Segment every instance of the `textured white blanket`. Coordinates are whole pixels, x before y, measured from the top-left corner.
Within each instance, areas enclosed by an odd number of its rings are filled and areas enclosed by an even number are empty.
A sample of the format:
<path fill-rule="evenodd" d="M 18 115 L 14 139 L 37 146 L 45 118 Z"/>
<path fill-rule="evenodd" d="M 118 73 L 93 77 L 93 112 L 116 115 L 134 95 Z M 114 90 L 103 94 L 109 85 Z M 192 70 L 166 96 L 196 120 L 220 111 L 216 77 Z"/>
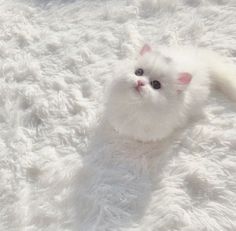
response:
<path fill-rule="evenodd" d="M 138 49 L 144 41 L 153 44 L 189 44 L 208 47 L 235 59 L 236 51 L 236 0 L 182 0 L 178 1 L 164 0 L 87 0 L 68 1 L 32 0 L 0 0 L 0 169 L 0 231 L 9 231 L 126 231 L 236 231 L 236 105 L 217 93 L 212 95 L 205 109 L 206 116 L 198 121 L 193 122 L 177 137 L 166 143 L 141 143 L 124 139 L 108 128 L 96 132 L 95 139 L 91 141 L 91 135 L 95 135 L 95 129 L 92 125 L 101 106 L 105 82 L 112 77 L 112 66 L 121 59 L 134 57 Z"/>

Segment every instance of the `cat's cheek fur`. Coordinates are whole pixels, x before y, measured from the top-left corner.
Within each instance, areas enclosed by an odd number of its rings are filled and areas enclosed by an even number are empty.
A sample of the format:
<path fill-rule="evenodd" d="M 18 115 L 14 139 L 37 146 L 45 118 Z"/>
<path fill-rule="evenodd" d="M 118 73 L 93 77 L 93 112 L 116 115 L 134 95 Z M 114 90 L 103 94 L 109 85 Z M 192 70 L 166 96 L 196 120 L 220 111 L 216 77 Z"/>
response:
<path fill-rule="evenodd" d="M 140 141 L 151 141 L 160 140 L 170 135 L 179 124 L 180 120 L 176 113 L 178 105 L 176 105 L 173 101 L 172 105 L 169 101 L 169 106 L 167 110 L 165 106 L 168 100 L 159 93 L 152 89 L 147 86 L 147 89 L 143 89 L 143 94 L 139 95 L 131 89 L 127 89 L 120 94 L 114 90 L 113 91 L 108 100 L 107 108 L 106 112 L 106 116 L 112 127 L 122 135 L 133 138 Z"/>

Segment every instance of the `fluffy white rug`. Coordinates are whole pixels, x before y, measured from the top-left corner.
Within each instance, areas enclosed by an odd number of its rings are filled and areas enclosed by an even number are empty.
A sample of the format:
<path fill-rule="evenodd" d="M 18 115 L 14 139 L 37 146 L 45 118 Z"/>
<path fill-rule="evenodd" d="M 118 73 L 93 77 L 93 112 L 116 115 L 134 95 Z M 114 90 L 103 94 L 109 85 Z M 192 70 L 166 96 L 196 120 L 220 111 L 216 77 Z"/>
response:
<path fill-rule="evenodd" d="M 168 143 L 142 143 L 126 140 L 112 132 L 98 131 L 93 141 L 89 142 L 95 130 L 92 125 L 101 106 L 104 86 L 107 79 L 112 78 L 112 66 L 120 59 L 134 57 L 142 42 L 169 44 L 190 44 L 212 48 L 233 58 L 236 54 L 236 0 L 135 0 L 106 1 L 96 0 L 60 1 L 40 0 L 0 0 L 0 7 L 0 135 L 0 230 L 33 231 L 97 231 L 129 230 L 142 231 L 236 231 L 236 106 L 219 94 L 213 94 L 205 109 L 206 117 L 189 125 L 183 133 Z"/>

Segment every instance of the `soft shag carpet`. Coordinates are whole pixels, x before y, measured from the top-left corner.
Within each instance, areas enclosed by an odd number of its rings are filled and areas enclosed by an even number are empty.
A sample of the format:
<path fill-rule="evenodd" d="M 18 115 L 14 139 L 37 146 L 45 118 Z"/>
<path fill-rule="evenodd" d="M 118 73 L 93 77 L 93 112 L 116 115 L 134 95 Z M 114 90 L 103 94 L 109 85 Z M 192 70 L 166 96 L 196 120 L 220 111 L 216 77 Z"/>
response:
<path fill-rule="evenodd" d="M 205 110 L 205 117 L 193 122 L 177 137 L 166 143 L 143 143 L 127 140 L 108 130 L 96 131 L 93 125 L 102 106 L 102 98 L 106 81 L 112 77 L 112 67 L 118 61 L 125 58 L 133 58 L 144 41 L 153 44 L 190 44 L 212 48 L 220 53 L 236 58 L 236 0 L 106 0 L 51 1 L 47 0 L 0 0 L 0 169 L 0 231 L 7 231 L 125 231 L 236 231 L 236 105 L 217 93 L 212 94 Z"/>

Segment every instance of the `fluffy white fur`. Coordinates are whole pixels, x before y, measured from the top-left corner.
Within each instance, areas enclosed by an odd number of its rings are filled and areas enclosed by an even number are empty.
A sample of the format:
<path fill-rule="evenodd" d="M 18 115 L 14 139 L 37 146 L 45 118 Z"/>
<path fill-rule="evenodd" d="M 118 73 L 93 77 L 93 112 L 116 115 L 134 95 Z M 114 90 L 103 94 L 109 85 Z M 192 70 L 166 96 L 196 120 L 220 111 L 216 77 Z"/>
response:
<path fill-rule="evenodd" d="M 236 101 L 236 66 L 228 63 L 226 59 L 221 58 L 216 54 L 207 50 L 188 47 L 169 48 L 165 47 L 160 47 L 154 51 L 148 45 L 144 45 L 137 60 L 132 63 L 126 60 L 116 72 L 114 73 L 115 77 L 110 84 L 107 99 L 105 116 L 111 124 L 120 134 L 143 141 L 151 141 L 160 140 L 169 136 L 177 129 L 185 125 L 188 120 L 201 113 L 203 106 L 208 98 L 211 87 L 216 86 Z M 161 89 L 154 89 L 149 82 L 157 79 L 161 84 Z M 137 76 L 134 71 L 140 68 L 144 71 L 143 76 Z M 142 81 L 144 85 L 137 89 L 138 81 Z"/>
<path fill-rule="evenodd" d="M 130 60 L 134 58 L 145 40 L 152 44 L 205 46 L 235 60 L 235 39 L 236 17 L 235 0 L 119 0 L 89 0 L 0 0 L 0 154 L 0 231 L 73 231 L 123 231 L 236 231 L 236 117 L 235 104 L 217 92 L 210 95 L 204 107 L 206 116 L 194 123 L 190 123 L 171 143 L 170 138 L 155 142 L 140 142 L 117 133 L 107 120 L 96 132 L 92 126 L 102 109 L 105 83 L 115 77 L 112 73 L 114 62 L 125 59 Z"/>

